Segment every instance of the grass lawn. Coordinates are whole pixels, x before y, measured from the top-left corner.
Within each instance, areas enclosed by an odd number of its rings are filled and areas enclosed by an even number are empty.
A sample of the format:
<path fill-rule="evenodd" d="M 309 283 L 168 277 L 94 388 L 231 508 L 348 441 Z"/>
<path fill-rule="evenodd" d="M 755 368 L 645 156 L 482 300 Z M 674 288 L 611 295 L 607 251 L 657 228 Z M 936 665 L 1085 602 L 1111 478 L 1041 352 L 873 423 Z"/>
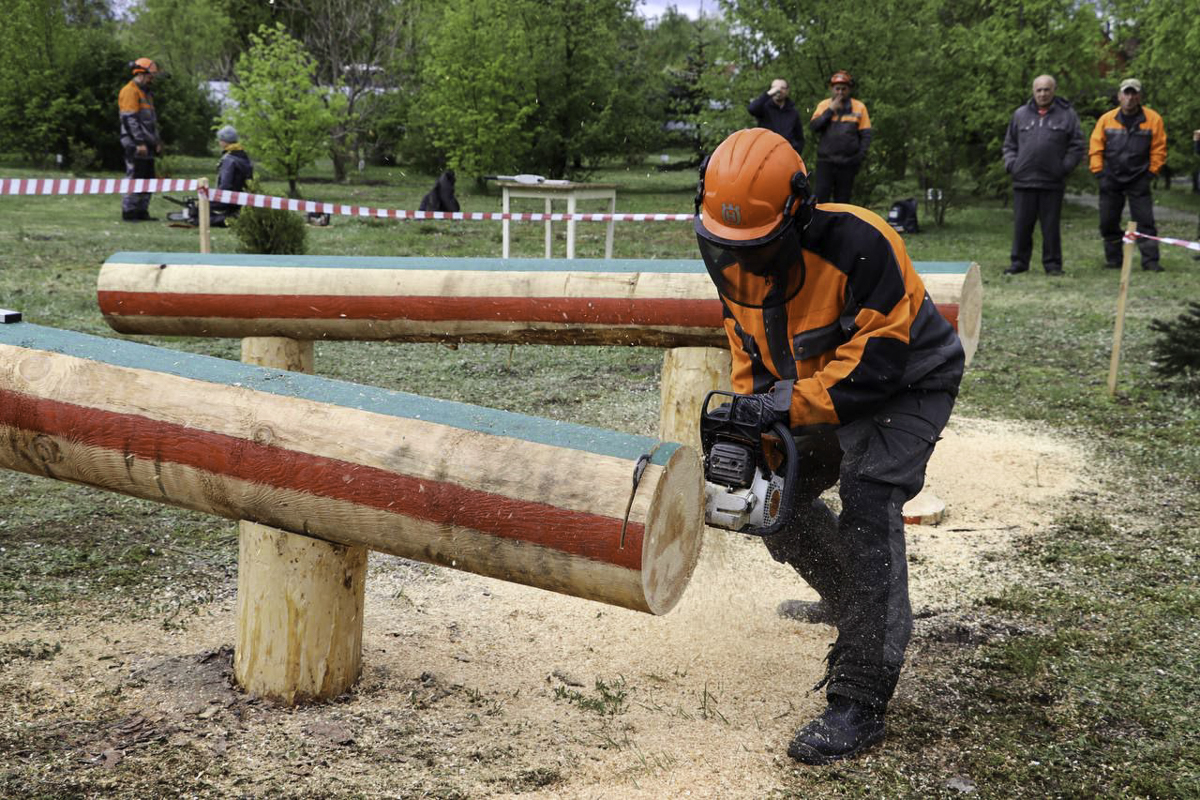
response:
<path fill-rule="evenodd" d="M 1064 503 L 1051 535 L 1028 541 L 1014 557 L 1030 578 L 971 610 L 993 629 L 1021 632 L 970 645 L 915 639 L 906 677 L 913 698 L 893 708 L 889 748 L 878 757 L 823 770 L 783 769 L 780 796 L 957 796 L 941 775 L 964 775 L 986 796 L 1200 797 L 1200 725 L 1193 710 L 1200 701 L 1200 533 L 1200 392 L 1195 384 L 1164 380 L 1151 370 L 1151 319 L 1173 319 L 1200 296 L 1200 265 L 1182 248 L 1163 247 L 1164 274 L 1132 274 L 1117 396 L 1106 394 L 1118 274 L 1104 269 L 1094 210 L 1075 205 L 1063 210 L 1065 277 L 1050 280 L 1039 270 L 1007 278 L 1012 208 L 980 199 L 950 210 L 946 224 L 906 238 L 913 260 L 977 260 L 984 272 L 984 323 L 979 351 L 964 380 L 957 413 L 973 417 L 1038 421 L 1086 443 L 1103 466 L 1104 483 Z M 6 471 L 0 475 L 0 630 L 18 630 L 22 622 L 88 612 L 160 619 L 164 627 L 183 625 L 236 573 L 236 532 L 222 520 Z M 661 352 L 642 348 L 575 348 L 319 343 L 315 362 L 321 375 L 642 434 L 654 434 Z M 103 335 L 111 335 L 94 306 L 98 266 L 115 250 L 197 250 L 197 233 L 156 224 L 121 224 L 118 196 L 0 198 L 0 307 L 19 309 L 30 322 Z M 336 217 L 328 228 L 309 228 L 310 254 L 500 256 L 500 226 L 492 222 L 398 222 Z M 341 186 L 330 182 L 327 168 L 316 167 L 300 181 L 305 198 L 414 210 L 434 177 L 393 169 L 370 168 Z M 600 171 L 593 180 L 618 183 L 618 212 L 691 211 L 695 171 L 658 172 L 656 158 L 641 166 Z M 51 758 L 0 721 L 0 795 L 60 793 L 44 769 Z M 696 257 L 689 223 L 617 223 L 615 258 Z M 19 677 L 22 662 L 55 656 L 56 641 L 27 641 L 0 647 L 0 708 L 37 701 Z M 238 358 L 237 341 L 156 338 L 155 345 Z M 458 194 L 464 211 L 499 211 L 500 193 L 461 182 Z M 514 224 L 513 256 L 542 255 L 541 224 Z M 576 250 L 580 258 L 603 256 L 604 225 L 580 223 Z M 213 160 L 175 158 L 169 166 L 176 178 L 213 173 Z M 1161 221 L 1161 235 L 1194 239 L 1195 221 Z M 0 176 L 29 177 L 45 174 L 0 160 Z M 229 231 L 215 230 L 214 250 L 233 253 L 237 245 Z M 1186 211 L 1200 207 L 1185 191 L 1172 191 L 1167 202 Z M 156 197 L 151 212 L 163 218 L 173 207 Z M 563 225 L 558 224 L 554 255 L 564 255 Z M 268 180 L 266 191 L 283 196 L 286 184 Z M 185 762 L 179 768 L 180 791 L 187 792 Z M 513 208 L 540 212 L 540 200 Z"/>

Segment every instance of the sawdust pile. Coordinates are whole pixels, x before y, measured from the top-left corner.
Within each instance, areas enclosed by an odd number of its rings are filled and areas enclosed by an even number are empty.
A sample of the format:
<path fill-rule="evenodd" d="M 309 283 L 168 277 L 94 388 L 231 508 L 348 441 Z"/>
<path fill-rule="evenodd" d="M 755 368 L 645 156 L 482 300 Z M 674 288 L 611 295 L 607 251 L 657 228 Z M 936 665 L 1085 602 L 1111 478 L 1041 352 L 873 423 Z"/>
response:
<path fill-rule="evenodd" d="M 377 797 L 457 793 L 466 796 L 582 797 L 762 797 L 778 786 L 781 771 L 791 766 L 782 752 L 793 731 L 824 705 L 820 696 L 807 692 L 820 678 L 833 629 L 784 621 L 773 612 L 781 599 L 815 596 L 790 569 L 772 561 L 759 542 L 710 531 L 701 565 L 677 610 L 658 618 L 514 585 L 373 555 L 367 587 L 363 678 L 352 696 L 329 706 L 284 711 L 249 702 L 181 654 L 217 653 L 234 640 L 232 595 L 213 605 L 210 620 L 171 634 L 150 623 L 133 626 L 101 620 L 54 634 L 67 643 L 60 658 L 36 665 L 32 681 L 46 692 L 89 694 L 125 683 L 121 700 L 154 722 L 170 741 L 221 761 L 225 774 L 209 778 L 235 794 L 255 791 L 271 774 L 295 791 L 322 794 L 332 786 Z M 992 565 L 1018 535 L 1036 535 L 1052 521 L 1055 503 L 1082 483 L 1086 463 L 1079 449 L 1036 430 L 955 418 L 936 451 L 926 485 L 947 503 L 948 517 L 937 527 L 909 526 L 913 608 L 934 615 L 997 590 L 1011 578 Z M 119 669 L 97 657 L 117 651 Z"/>

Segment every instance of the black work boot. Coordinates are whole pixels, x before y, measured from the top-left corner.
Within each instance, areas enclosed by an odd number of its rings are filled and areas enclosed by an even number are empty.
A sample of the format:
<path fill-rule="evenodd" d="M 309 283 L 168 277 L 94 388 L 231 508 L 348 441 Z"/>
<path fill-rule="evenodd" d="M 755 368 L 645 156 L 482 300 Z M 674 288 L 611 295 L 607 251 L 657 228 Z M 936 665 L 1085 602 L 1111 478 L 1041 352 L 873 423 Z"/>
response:
<path fill-rule="evenodd" d="M 827 707 L 821 715 L 798 731 L 788 748 L 788 756 L 802 763 L 812 765 L 823 765 L 853 756 L 883 740 L 885 733 L 884 717 L 882 712 L 873 710 L 851 699 L 835 695 L 829 698 Z"/>
<path fill-rule="evenodd" d="M 777 612 L 780 617 L 804 623 L 812 624 L 837 625 L 831 608 L 822 598 L 816 601 L 790 600 L 782 601 L 777 608 Z"/>

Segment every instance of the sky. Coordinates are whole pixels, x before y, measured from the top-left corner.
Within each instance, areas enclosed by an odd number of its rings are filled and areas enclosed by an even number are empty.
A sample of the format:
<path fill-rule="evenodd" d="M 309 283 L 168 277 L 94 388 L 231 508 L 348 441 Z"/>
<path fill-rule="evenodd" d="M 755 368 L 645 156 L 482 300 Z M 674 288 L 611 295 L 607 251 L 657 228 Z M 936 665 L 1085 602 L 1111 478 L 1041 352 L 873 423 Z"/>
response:
<path fill-rule="evenodd" d="M 669 6 L 673 5 L 681 12 L 693 19 L 697 19 L 702 9 L 707 15 L 716 15 L 719 11 L 718 0 L 674 0 L 648 1 L 644 0 L 638 4 L 638 11 L 642 16 L 647 18 L 660 16 Z"/>

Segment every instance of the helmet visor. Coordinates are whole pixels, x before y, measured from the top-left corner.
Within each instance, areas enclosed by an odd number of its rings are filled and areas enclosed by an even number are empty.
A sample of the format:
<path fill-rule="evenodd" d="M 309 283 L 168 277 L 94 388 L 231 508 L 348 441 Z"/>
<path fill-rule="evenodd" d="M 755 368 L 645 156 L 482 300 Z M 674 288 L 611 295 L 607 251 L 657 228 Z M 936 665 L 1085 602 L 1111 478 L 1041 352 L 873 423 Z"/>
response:
<path fill-rule="evenodd" d="M 798 231 L 792 218 L 787 218 L 779 228 L 761 239 L 743 242 L 722 239 L 707 232 L 698 214 L 694 224 L 701 254 L 708 272 L 722 297 L 734 304 L 750 308 L 770 308 L 787 304 L 800 290 L 805 280 L 805 270 Z"/>

